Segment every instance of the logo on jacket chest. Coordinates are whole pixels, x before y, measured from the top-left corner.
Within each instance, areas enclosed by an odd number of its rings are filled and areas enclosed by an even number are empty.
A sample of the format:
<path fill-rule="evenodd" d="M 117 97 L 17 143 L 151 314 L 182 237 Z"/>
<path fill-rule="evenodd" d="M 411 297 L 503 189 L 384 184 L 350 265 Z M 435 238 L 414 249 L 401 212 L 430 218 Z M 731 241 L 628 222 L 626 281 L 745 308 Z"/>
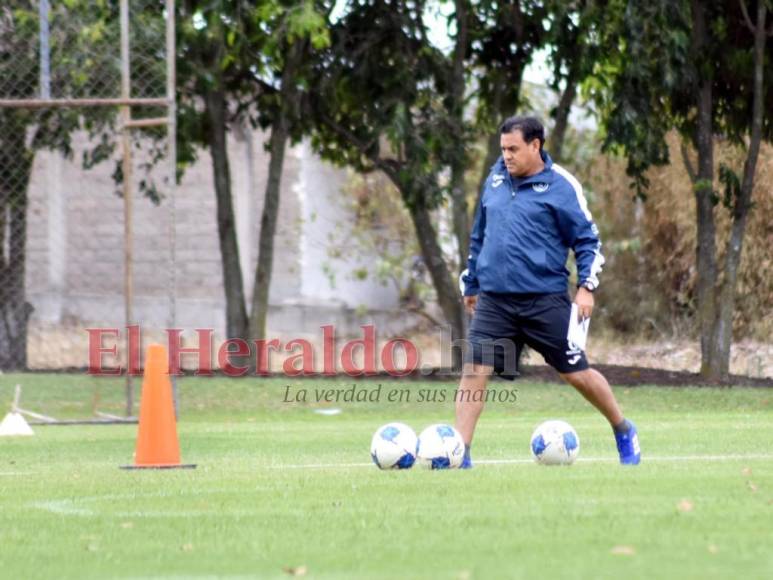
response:
<path fill-rule="evenodd" d="M 506 177 L 502 174 L 495 174 L 492 178 L 492 187 L 495 188 L 499 187 L 503 182 L 505 178 Z"/>
<path fill-rule="evenodd" d="M 546 183 L 534 183 L 532 186 L 533 191 L 537 193 L 542 193 L 548 190 L 550 184 Z"/>

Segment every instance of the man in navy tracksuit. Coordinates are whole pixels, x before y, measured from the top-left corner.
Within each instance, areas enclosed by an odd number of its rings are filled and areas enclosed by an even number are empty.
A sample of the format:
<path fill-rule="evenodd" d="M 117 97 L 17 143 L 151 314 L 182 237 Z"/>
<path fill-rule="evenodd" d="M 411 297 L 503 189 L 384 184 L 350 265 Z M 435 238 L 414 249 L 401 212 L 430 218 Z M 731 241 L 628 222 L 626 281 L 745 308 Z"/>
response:
<path fill-rule="evenodd" d="M 500 126 L 501 156 L 487 178 L 473 225 L 468 266 L 462 277 L 465 307 L 473 316 L 468 336 L 469 347 L 462 380 L 456 403 L 456 425 L 465 440 L 466 450 L 463 467 L 471 467 L 470 448 L 476 423 L 483 408 L 485 397 L 474 396 L 474 392 L 484 390 L 491 372 L 513 376 L 519 351 L 525 343 L 535 350 L 608 419 L 613 429 L 622 464 L 639 464 L 640 456 L 637 432 L 634 424 L 625 419 L 606 379 L 588 365 L 584 352 L 567 338 L 571 306 L 567 290 L 569 272 L 565 266 L 570 248 L 574 251 L 578 274 L 578 289 L 574 298 L 580 318 L 590 318 L 594 304 L 593 292 L 599 285 L 598 275 L 604 263 L 597 229 L 588 210 L 581 185 L 567 170 L 555 164 L 544 150 L 544 127 L 534 117 L 511 117 Z"/>

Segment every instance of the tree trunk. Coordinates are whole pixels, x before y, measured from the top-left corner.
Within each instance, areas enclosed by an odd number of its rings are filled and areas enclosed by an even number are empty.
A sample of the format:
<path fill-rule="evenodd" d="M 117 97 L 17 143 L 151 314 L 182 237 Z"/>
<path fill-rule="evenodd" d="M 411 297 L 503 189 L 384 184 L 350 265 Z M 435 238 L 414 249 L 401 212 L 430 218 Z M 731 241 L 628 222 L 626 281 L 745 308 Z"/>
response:
<path fill-rule="evenodd" d="M 698 115 L 697 132 L 695 137 L 698 156 L 697 178 L 693 185 L 696 202 L 697 240 L 696 255 L 698 316 L 701 341 L 701 374 L 708 379 L 718 379 L 715 373 L 713 327 L 716 316 L 716 295 L 717 269 L 716 265 L 713 176 L 712 79 L 706 75 L 697 75 L 697 97 Z M 692 0 L 693 34 L 692 45 L 696 62 L 700 62 L 702 54 L 707 43 L 707 34 L 704 9 L 700 0 Z"/>
<path fill-rule="evenodd" d="M 451 191 L 454 235 L 457 241 L 458 251 L 458 266 L 460 271 L 466 267 L 469 244 L 470 227 L 469 218 L 469 212 L 464 182 L 465 170 L 464 164 L 455 163 L 451 168 Z"/>
<path fill-rule="evenodd" d="M 429 271 L 433 286 L 436 292 L 438 301 L 447 323 L 451 324 L 452 340 L 462 339 L 464 335 L 464 310 L 461 296 L 456 281 L 452 278 L 437 239 L 437 233 L 432 223 L 430 211 L 423 202 L 424 195 L 411 189 L 414 180 L 413 173 L 405 170 L 406 166 L 397 161 L 393 163 L 381 160 L 350 132 L 329 118 L 323 117 L 327 126 L 360 150 L 365 155 L 369 155 L 375 167 L 381 169 L 399 191 L 405 205 L 410 213 L 425 265 Z M 462 357 L 457 348 L 453 349 L 453 368 L 461 370 Z M 438 176 L 433 176 L 432 180 L 435 184 Z M 408 159 L 414 158 L 409 152 Z M 421 187 L 419 184 L 412 187 Z"/>
<path fill-rule="evenodd" d="M 210 150 L 212 158 L 217 206 L 217 219 L 226 303 L 226 330 L 227 338 L 247 338 L 248 320 L 245 301 L 243 281 L 239 258 L 239 253 L 232 198 L 230 175 L 226 136 L 227 128 L 227 107 L 225 93 L 221 89 L 215 88 L 207 92 L 205 100 L 206 110 L 210 125 Z"/>
<path fill-rule="evenodd" d="M 250 320 L 250 335 L 252 339 L 261 339 L 266 337 L 268 308 L 273 267 L 274 245 L 280 202 L 281 182 L 286 147 L 289 134 L 291 119 L 297 115 L 298 97 L 295 78 L 303 56 L 303 41 L 297 40 L 287 49 L 287 58 L 283 66 L 280 94 L 281 105 L 277 112 L 272 128 L 270 143 L 270 161 L 261 222 L 258 259 L 255 273 Z"/>
<path fill-rule="evenodd" d="M 432 223 L 430 211 L 424 206 L 418 203 L 409 204 L 409 209 L 425 263 L 429 271 L 437 296 L 438 302 L 446 320 L 451 326 L 452 340 L 462 339 L 464 335 L 464 312 L 462 300 L 457 285 L 449 272 L 437 239 L 437 233 Z M 452 349 L 454 370 L 460 370 L 462 365 L 462 358 L 459 349 Z"/>
<path fill-rule="evenodd" d="M 478 200 L 480 199 L 486 180 L 491 170 L 491 168 L 497 160 L 501 154 L 501 143 L 499 131 L 495 130 L 487 139 L 486 156 L 485 156 L 478 185 Z"/>
<path fill-rule="evenodd" d="M 459 269 L 463 270 L 466 266 L 470 231 L 469 214 L 465 188 L 465 172 L 467 164 L 466 145 L 464 137 L 464 111 L 465 69 L 464 64 L 468 41 L 468 8 L 466 0 L 455 0 L 457 32 L 452 69 L 451 92 L 451 116 L 456 127 L 459 138 L 457 142 L 451 146 L 455 148 L 451 168 L 451 190 L 453 221 L 453 226 L 458 248 Z"/>
<path fill-rule="evenodd" d="M 504 121 L 503 115 L 503 111 L 510 111 L 509 107 L 503 106 L 503 91 L 494 91 L 492 101 L 490 105 L 490 110 L 499 117 L 491 120 L 495 125 L 495 130 L 492 131 L 486 142 L 486 155 L 484 159 L 480 177 L 478 183 L 478 202 L 482 193 L 485 182 L 492 166 L 500 156 L 501 152 L 500 136 L 498 129 L 499 125 Z M 504 113 L 505 117 L 515 111 L 513 107 L 513 111 Z M 497 74 L 493 70 L 492 75 Z"/>
<path fill-rule="evenodd" d="M 750 139 L 739 196 L 733 207 L 733 218 L 730 236 L 727 243 L 723 279 L 717 316 L 713 336 L 712 351 L 709 365 L 711 376 L 724 381 L 729 378 L 730 349 L 732 340 L 732 326 L 736 295 L 737 272 L 741 257 L 748 215 L 751 208 L 751 199 L 754 183 L 754 177 L 759 154 L 762 135 L 763 113 L 763 82 L 766 33 L 765 27 L 767 10 L 765 2 L 759 1 L 756 24 L 754 31 L 754 72 L 753 107 Z"/>
<path fill-rule="evenodd" d="M 555 121 L 553 131 L 549 138 L 549 151 L 553 159 L 558 162 L 562 162 L 562 156 L 568 121 L 572 105 L 576 96 L 577 83 L 578 77 L 578 67 L 574 67 L 570 72 L 566 80 L 567 84 L 561 96 L 555 112 Z"/>
<path fill-rule="evenodd" d="M 24 143 L 25 130 L 10 126 L 13 115 L 6 112 L 0 119 L 0 132 L 4 137 L 0 151 L 0 228 L 0 315 L 0 369 L 6 371 L 27 369 L 27 333 L 29 318 L 33 310 L 32 305 L 26 301 L 25 281 L 26 261 L 26 234 L 27 190 L 31 173 L 33 154 L 28 151 Z"/>
<path fill-rule="evenodd" d="M 270 287 L 272 275 L 274 251 L 274 242 L 280 202 L 281 179 L 288 132 L 286 120 L 284 114 L 280 114 L 272 129 L 270 141 L 270 161 L 260 231 L 258 259 L 255 274 L 250 321 L 250 338 L 255 339 L 265 338 L 267 330 L 267 315 Z"/>

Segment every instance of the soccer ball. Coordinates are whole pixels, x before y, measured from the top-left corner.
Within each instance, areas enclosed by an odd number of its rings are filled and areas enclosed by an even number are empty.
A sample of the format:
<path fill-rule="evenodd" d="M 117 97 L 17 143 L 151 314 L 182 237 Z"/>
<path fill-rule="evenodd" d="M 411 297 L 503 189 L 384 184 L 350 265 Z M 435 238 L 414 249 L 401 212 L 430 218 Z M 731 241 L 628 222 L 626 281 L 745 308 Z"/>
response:
<path fill-rule="evenodd" d="M 371 444 L 371 456 L 374 463 L 381 469 L 408 469 L 415 463 L 418 443 L 416 434 L 411 427 L 401 423 L 393 422 L 380 427 L 373 436 Z"/>
<path fill-rule="evenodd" d="M 535 430 L 531 438 L 531 450 L 536 462 L 545 465 L 571 465 L 578 456 L 580 447 L 579 438 L 575 430 L 567 422 L 559 420 L 549 420 L 540 424 Z"/>
<path fill-rule="evenodd" d="M 464 458 L 465 445 L 461 435 L 454 427 L 444 424 L 433 424 L 420 433 L 417 455 L 419 465 L 432 469 L 438 469 L 459 468 Z"/>

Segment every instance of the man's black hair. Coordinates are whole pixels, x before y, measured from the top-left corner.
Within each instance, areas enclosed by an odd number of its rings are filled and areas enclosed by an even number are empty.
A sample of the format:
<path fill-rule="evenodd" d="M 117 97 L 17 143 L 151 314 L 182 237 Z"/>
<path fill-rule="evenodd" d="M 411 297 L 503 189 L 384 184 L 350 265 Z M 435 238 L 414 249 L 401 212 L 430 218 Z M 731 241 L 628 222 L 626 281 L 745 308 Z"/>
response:
<path fill-rule="evenodd" d="M 500 134 L 505 134 L 517 131 L 521 131 L 524 140 L 527 144 L 535 139 L 539 139 L 540 150 L 542 149 L 545 139 L 545 135 L 544 128 L 540 120 L 532 116 L 513 116 L 506 119 L 500 126 Z"/>

